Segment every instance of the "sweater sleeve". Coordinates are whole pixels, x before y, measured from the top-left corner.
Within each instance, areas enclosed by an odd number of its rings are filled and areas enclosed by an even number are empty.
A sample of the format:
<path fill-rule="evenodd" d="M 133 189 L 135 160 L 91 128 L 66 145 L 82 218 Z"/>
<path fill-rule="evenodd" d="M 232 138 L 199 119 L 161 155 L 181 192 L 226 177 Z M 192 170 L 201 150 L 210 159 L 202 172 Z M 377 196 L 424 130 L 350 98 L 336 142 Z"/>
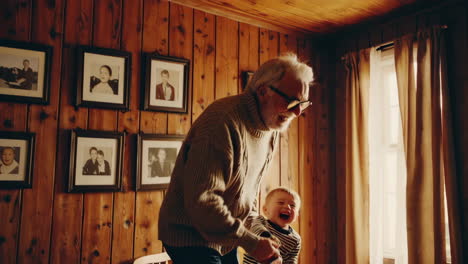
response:
<path fill-rule="evenodd" d="M 186 158 L 185 167 L 184 184 L 184 205 L 192 223 L 205 240 L 225 245 L 230 245 L 234 244 L 242 246 L 248 252 L 252 252 L 256 247 L 260 238 L 247 229 L 241 219 L 234 217 L 227 205 L 231 202 L 224 199 L 237 199 L 234 197 L 230 197 L 225 192 L 229 183 L 233 176 L 234 158 L 236 154 L 234 148 L 240 143 L 232 141 L 236 141 L 236 137 L 232 135 L 232 130 L 226 126 L 218 125 L 217 128 L 211 128 L 212 132 L 203 134 L 198 136 L 195 141 L 190 144 L 190 149 Z"/>

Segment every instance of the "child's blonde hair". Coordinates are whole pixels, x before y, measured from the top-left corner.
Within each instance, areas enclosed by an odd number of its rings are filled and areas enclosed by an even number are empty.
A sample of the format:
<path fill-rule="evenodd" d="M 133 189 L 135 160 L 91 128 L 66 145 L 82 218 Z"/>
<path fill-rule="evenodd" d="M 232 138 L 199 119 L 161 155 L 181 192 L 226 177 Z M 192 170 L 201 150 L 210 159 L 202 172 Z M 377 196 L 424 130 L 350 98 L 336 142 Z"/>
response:
<path fill-rule="evenodd" d="M 299 194 L 295 191 L 289 188 L 285 187 L 278 187 L 274 189 L 270 191 L 269 191 L 265 199 L 265 203 L 267 203 L 275 193 L 279 192 L 283 192 L 291 195 L 296 203 L 296 208 L 299 209 L 300 209 L 301 204 L 301 200 Z"/>

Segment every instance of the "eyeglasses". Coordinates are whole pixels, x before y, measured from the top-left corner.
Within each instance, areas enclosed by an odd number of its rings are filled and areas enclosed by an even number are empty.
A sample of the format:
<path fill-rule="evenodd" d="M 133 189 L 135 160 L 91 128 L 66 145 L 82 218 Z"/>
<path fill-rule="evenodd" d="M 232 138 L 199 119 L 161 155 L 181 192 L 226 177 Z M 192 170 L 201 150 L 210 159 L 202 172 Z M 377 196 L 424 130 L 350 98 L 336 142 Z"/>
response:
<path fill-rule="evenodd" d="M 288 104 L 287 109 L 289 111 L 293 110 L 297 107 L 299 106 L 302 113 L 308 106 L 312 105 L 312 102 L 308 100 L 302 101 L 298 100 L 298 99 L 293 97 L 289 97 L 288 95 L 271 85 L 267 86 L 276 93 L 282 97 L 286 100 Z"/>

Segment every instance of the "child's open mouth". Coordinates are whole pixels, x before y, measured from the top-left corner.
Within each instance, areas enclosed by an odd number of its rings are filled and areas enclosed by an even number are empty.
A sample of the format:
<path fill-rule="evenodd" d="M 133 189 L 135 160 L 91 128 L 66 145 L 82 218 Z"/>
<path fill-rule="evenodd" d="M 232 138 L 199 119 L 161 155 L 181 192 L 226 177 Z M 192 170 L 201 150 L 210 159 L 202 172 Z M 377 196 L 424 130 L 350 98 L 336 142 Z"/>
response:
<path fill-rule="evenodd" d="M 289 214 L 284 213 L 280 213 L 279 217 L 283 220 L 288 220 L 290 216 Z"/>

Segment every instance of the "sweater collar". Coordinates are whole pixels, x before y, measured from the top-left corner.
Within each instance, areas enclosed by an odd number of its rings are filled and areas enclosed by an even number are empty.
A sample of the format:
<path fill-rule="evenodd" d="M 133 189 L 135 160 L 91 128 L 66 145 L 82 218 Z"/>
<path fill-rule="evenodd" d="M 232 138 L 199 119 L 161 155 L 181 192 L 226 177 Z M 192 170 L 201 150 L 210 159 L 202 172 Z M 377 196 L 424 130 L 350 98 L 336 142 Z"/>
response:
<path fill-rule="evenodd" d="M 270 225 L 276 230 L 281 233 L 288 235 L 292 233 L 292 228 L 289 226 L 285 229 L 276 224 L 269 220 L 267 220 Z"/>
<path fill-rule="evenodd" d="M 261 117 L 259 103 L 257 98 L 255 94 L 251 92 L 244 92 L 243 97 L 242 103 L 246 106 L 242 108 L 246 110 L 247 128 L 251 134 L 257 137 L 261 137 L 265 135 L 270 129 L 266 126 Z"/>

